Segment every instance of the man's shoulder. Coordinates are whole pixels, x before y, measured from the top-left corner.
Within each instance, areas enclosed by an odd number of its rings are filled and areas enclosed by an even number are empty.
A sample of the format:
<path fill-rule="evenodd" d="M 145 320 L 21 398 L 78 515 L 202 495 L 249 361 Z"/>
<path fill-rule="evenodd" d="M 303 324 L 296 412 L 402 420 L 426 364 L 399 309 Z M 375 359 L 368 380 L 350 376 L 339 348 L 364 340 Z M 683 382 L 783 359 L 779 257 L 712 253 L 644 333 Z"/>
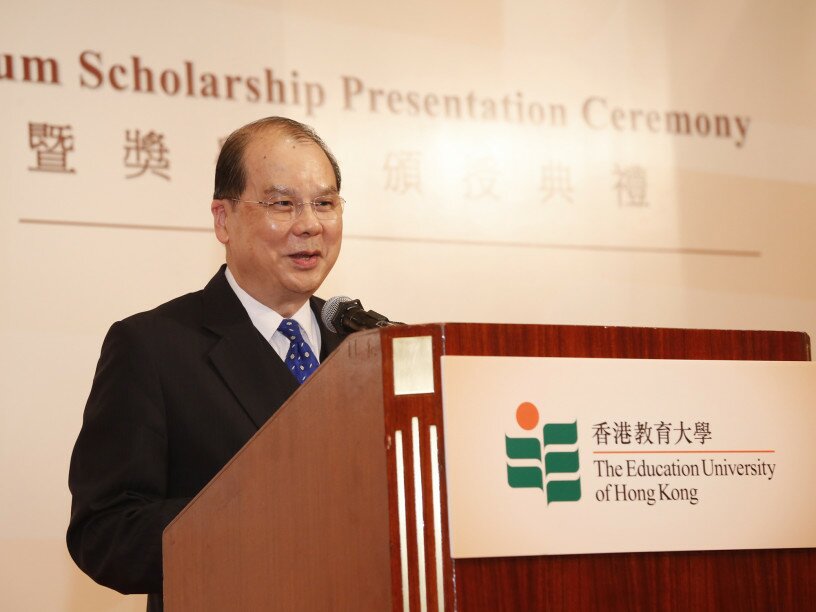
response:
<path fill-rule="evenodd" d="M 129 319 L 137 319 L 144 318 L 148 319 L 152 317 L 159 318 L 172 318 L 198 311 L 202 308 L 203 289 L 196 291 L 184 294 L 161 304 L 149 310 L 131 315 Z"/>
<path fill-rule="evenodd" d="M 115 324 L 115 326 L 144 331 L 157 328 L 178 327 L 199 327 L 214 313 L 232 310 L 237 301 L 229 287 L 224 276 L 224 267 L 222 267 L 203 289 L 184 294 L 159 305 L 152 309 L 134 314 L 123 319 Z"/>
<path fill-rule="evenodd" d="M 117 321 L 114 326 L 137 333 L 147 333 L 172 327 L 200 326 L 203 312 L 202 300 L 203 290 L 188 293 L 175 298 L 146 311 L 139 312 Z"/>

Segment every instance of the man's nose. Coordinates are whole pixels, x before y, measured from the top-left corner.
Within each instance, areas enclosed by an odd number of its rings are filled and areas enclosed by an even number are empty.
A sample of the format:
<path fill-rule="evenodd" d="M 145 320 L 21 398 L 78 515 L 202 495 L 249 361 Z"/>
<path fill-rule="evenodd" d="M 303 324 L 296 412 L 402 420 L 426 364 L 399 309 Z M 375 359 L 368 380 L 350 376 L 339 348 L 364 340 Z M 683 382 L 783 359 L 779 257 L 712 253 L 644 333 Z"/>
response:
<path fill-rule="evenodd" d="M 300 213 L 293 222 L 292 231 L 297 234 L 305 234 L 313 235 L 322 231 L 322 223 L 317 217 L 312 203 L 304 202 Z"/>

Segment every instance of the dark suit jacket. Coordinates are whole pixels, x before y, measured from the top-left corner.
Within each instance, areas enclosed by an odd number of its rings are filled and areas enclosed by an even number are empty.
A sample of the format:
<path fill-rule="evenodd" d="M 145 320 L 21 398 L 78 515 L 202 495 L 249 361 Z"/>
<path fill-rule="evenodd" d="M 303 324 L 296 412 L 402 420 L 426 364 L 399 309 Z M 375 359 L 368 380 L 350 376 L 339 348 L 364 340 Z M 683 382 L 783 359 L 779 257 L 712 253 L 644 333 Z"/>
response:
<path fill-rule="evenodd" d="M 114 324 L 106 336 L 70 465 L 69 486 L 73 496 L 71 519 L 67 534 L 68 549 L 79 567 L 99 583 L 125 593 L 150 593 L 147 610 L 161 610 L 162 573 L 161 536 L 164 528 L 299 386 L 296 380 L 257 329 L 226 280 L 223 267 L 202 291 L 182 296 L 148 312 L 137 314 Z M 340 343 L 341 337 L 325 329 L 321 321 L 321 361 Z M 323 301 L 312 297 L 311 306 L 318 316 Z"/>

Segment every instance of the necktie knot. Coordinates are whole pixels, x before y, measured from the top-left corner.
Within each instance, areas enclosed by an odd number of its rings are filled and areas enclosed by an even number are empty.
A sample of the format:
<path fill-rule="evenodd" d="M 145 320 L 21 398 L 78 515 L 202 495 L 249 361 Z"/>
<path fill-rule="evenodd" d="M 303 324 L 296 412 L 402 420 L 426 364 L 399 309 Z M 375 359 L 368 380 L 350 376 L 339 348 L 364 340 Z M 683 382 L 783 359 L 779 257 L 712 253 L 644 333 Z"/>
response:
<path fill-rule="evenodd" d="M 300 327 L 296 320 L 289 319 L 283 319 L 278 329 L 290 342 L 285 361 L 287 367 L 301 384 L 314 372 L 318 365 L 318 361 L 311 348 L 305 340 L 302 335 Z"/>

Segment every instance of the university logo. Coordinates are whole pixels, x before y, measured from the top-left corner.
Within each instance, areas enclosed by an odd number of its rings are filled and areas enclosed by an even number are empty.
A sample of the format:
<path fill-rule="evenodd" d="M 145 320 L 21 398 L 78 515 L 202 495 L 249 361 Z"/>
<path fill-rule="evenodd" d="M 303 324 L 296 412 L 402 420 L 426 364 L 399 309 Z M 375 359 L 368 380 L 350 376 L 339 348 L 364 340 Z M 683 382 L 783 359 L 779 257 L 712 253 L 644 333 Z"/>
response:
<path fill-rule="evenodd" d="M 546 480 L 547 503 L 577 501 L 581 498 L 580 477 L 573 479 L 565 479 L 565 475 L 578 474 L 579 466 L 578 450 L 556 450 L 560 447 L 577 444 L 577 421 L 570 423 L 546 423 L 542 428 L 538 428 L 540 419 L 538 409 L 532 403 L 522 402 L 516 410 L 516 420 L 520 428 L 531 433 L 527 436 L 515 437 L 505 436 L 506 444 L 506 453 L 508 460 L 526 460 L 524 465 L 507 464 L 507 473 L 508 483 L 511 488 L 536 488 L 544 490 L 544 485 Z M 539 465 L 529 465 L 531 459 Z"/>

